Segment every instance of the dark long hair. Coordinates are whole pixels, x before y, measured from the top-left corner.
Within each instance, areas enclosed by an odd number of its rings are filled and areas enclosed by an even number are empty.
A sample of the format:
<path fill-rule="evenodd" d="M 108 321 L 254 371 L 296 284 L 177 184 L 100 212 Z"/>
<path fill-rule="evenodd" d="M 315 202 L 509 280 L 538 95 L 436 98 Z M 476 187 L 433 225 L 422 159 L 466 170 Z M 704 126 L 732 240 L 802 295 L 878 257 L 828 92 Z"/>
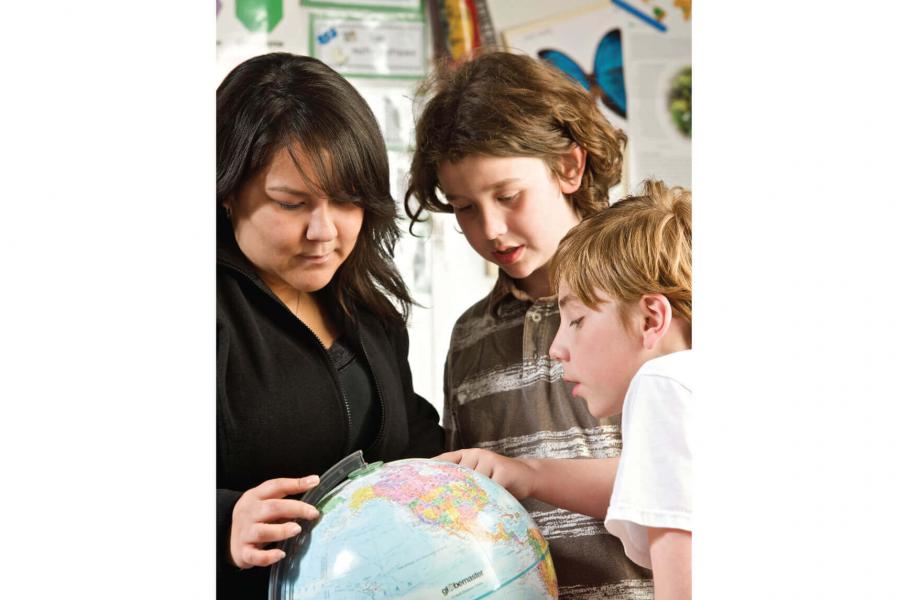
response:
<path fill-rule="evenodd" d="M 388 158 L 382 135 L 370 108 L 354 87 L 336 72 L 317 59 L 285 53 L 272 53 L 248 59 L 230 72 L 217 89 L 217 207 L 236 194 L 247 181 L 269 164 L 277 151 L 286 147 L 297 165 L 293 149 L 298 148 L 309 161 L 315 173 L 301 175 L 309 181 L 315 181 L 321 193 L 336 201 L 358 202 L 364 209 L 363 224 L 356 245 L 329 285 L 345 315 L 352 318 L 351 304 L 362 303 L 385 321 L 406 320 L 412 301 L 408 290 L 392 260 L 395 245 L 400 235 L 397 206 L 390 192 Z"/>
<path fill-rule="evenodd" d="M 587 161 L 580 188 L 570 196 L 574 208 L 582 219 L 609 206 L 609 189 L 620 181 L 626 135 L 611 125 L 600 111 L 591 95 L 559 70 L 534 58 L 488 48 L 472 60 L 457 67 L 448 62 L 441 64 L 419 88 L 419 98 L 431 97 L 416 122 L 416 145 L 411 165 L 409 186 L 405 196 L 405 210 L 411 221 L 410 232 L 424 211 L 452 213 L 452 207 L 438 198 L 437 168 L 442 161 L 456 162 L 470 155 L 506 157 L 527 156 L 541 158 L 557 177 L 562 177 L 560 161 L 575 142 L 587 152 Z"/>

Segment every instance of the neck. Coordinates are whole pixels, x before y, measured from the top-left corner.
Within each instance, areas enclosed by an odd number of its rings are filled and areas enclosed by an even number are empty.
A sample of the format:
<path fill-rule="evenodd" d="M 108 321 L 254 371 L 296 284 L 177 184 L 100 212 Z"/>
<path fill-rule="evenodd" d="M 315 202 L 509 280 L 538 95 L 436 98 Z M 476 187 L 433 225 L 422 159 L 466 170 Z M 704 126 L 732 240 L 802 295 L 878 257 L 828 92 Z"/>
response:
<path fill-rule="evenodd" d="M 339 333 L 337 327 L 325 309 L 321 299 L 310 292 L 304 292 L 292 287 L 281 280 L 270 282 L 265 276 L 260 275 L 272 291 L 297 318 L 312 331 L 325 348 L 329 348 Z"/>
<path fill-rule="evenodd" d="M 542 266 L 523 279 L 518 279 L 514 280 L 515 285 L 533 299 L 537 299 L 547 297 L 552 294 L 549 278 L 546 266 Z"/>
<path fill-rule="evenodd" d="M 270 289 L 285 305 L 292 312 L 297 313 L 298 306 L 305 304 L 303 296 L 309 296 L 311 300 L 311 294 L 295 289 L 280 278 L 274 278 L 265 273 L 260 273 L 260 277 Z"/>
<path fill-rule="evenodd" d="M 656 345 L 652 352 L 654 358 L 672 353 L 691 349 L 691 345 L 690 328 L 681 318 L 673 318 L 668 330 L 662 338 Z"/>

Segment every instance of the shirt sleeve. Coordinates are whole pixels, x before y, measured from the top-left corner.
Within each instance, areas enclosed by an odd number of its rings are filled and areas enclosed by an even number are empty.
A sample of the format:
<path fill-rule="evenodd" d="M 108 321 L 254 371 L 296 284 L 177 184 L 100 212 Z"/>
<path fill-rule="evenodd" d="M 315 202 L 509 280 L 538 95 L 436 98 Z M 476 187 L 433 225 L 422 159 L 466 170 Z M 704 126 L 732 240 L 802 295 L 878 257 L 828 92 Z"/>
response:
<path fill-rule="evenodd" d="M 647 375 L 636 378 L 627 394 L 622 415 L 622 430 L 623 448 L 610 504 L 605 523 L 607 530 L 621 539 L 627 556 L 639 565 L 651 568 L 647 528 L 672 528 L 692 531 L 692 479 L 690 431 L 691 391 L 670 376 Z"/>

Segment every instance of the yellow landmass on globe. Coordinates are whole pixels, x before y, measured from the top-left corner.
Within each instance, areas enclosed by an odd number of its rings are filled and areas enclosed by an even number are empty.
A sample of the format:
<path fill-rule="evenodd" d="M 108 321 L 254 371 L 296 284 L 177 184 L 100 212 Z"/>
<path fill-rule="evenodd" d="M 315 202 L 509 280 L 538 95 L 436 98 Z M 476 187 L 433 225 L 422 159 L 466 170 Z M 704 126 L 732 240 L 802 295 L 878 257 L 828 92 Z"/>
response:
<path fill-rule="evenodd" d="M 358 510 L 362 505 L 376 497 L 372 487 L 364 487 L 355 491 L 350 500 L 349 507 L 353 510 Z"/>
<path fill-rule="evenodd" d="M 545 555 L 538 567 L 540 576 L 548 590 L 550 590 L 554 598 L 558 595 L 558 584 L 554 566 L 552 560 L 548 560 L 548 545 L 546 541 L 537 529 L 528 528 L 528 541 L 537 556 Z"/>

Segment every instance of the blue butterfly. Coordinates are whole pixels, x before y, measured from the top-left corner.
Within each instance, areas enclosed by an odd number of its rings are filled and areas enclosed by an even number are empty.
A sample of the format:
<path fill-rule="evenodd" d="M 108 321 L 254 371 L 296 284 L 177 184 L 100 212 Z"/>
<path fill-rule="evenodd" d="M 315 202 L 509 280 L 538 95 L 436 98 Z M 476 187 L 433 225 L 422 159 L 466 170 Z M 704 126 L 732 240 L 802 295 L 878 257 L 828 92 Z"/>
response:
<path fill-rule="evenodd" d="M 552 49 L 543 49 L 538 51 L 538 56 L 543 60 L 553 65 L 574 79 L 595 96 L 599 98 L 606 107 L 624 119 L 627 115 L 627 105 L 624 81 L 620 29 L 613 29 L 603 36 L 597 46 L 594 58 L 593 73 L 588 74 L 570 57 L 561 51 Z"/>

